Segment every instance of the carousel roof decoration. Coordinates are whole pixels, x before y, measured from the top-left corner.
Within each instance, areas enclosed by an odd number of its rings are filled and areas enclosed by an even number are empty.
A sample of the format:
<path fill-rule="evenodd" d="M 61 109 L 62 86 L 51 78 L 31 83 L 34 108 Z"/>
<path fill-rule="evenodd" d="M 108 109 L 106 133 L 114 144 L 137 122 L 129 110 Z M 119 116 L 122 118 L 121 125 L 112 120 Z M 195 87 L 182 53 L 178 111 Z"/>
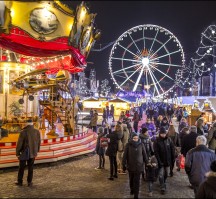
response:
<path fill-rule="evenodd" d="M 73 73 L 83 71 L 87 64 L 86 60 L 91 48 L 100 36 L 100 31 L 95 29 L 95 23 L 94 23 L 96 14 L 90 14 L 88 8 L 83 1 L 77 8 L 76 11 L 72 10 L 60 2 L 55 0 L 51 1 L 32 1 L 28 2 L 24 1 L 0 1 L 0 16 L 6 16 L 1 18 L 0 23 L 0 47 L 13 52 L 17 54 L 20 59 L 16 61 L 23 63 L 27 63 L 33 66 L 37 69 L 44 68 L 42 67 L 50 68 L 49 73 L 55 73 L 62 69 L 67 70 Z M 0 60 L 7 60 L 3 55 Z"/>
<path fill-rule="evenodd" d="M 201 111 L 200 107 L 199 106 L 200 102 L 198 100 L 194 100 L 192 107 L 192 109 L 197 109 Z"/>

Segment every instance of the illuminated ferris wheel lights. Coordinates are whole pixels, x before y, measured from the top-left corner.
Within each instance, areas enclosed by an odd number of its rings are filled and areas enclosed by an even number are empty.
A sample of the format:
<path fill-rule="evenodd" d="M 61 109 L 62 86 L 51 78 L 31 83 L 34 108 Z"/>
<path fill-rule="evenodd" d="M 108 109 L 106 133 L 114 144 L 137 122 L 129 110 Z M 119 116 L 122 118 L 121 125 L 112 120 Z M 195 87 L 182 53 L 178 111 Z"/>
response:
<path fill-rule="evenodd" d="M 216 33 L 215 32 L 215 30 L 212 30 L 212 34 Z"/>
<path fill-rule="evenodd" d="M 147 66 L 149 63 L 149 59 L 146 57 L 142 59 L 142 62 L 143 66 Z"/>
<path fill-rule="evenodd" d="M 209 71 L 210 71 L 210 68 L 206 69 Z"/>
<path fill-rule="evenodd" d="M 214 64 L 214 67 L 216 67 L 216 64 Z"/>
<path fill-rule="evenodd" d="M 201 66 L 204 66 L 204 63 L 202 63 Z"/>

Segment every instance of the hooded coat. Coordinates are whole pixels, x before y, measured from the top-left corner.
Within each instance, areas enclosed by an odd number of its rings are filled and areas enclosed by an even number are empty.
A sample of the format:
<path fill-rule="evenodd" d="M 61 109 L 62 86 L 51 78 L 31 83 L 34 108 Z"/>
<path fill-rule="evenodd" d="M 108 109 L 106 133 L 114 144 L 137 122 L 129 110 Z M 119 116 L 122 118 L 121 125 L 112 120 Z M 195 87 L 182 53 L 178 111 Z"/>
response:
<path fill-rule="evenodd" d="M 143 172 L 144 170 L 144 163 L 146 163 L 147 165 L 148 161 L 147 156 L 145 148 L 140 139 L 136 142 L 133 140 L 127 143 L 124 151 L 123 160 L 123 167 L 126 167 L 129 172 Z"/>
<path fill-rule="evenodd" d="M 195 197 L 196 198 L 203 198 L 201 199 L 210 198 L 216 198 L 216 172 L 213 172 L 211 171 L 206 174 L 207 179 L 201 184 Z"/>

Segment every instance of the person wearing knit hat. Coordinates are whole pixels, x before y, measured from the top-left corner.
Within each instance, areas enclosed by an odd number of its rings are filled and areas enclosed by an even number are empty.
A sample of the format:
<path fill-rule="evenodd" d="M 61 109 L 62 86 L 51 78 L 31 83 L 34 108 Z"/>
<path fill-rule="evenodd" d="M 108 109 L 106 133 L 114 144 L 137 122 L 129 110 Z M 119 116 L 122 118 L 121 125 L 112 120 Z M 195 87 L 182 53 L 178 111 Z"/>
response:
<path fill-rule="evenodd" d="M 133 132 L 131 136 L 132 139 L 126 144 L 123 156 L 123 160 L 122 162 L 124 171 L 127 169 L 129 173 L 129 177 L 130 193 L 132 195 L 134 195 L 134 198 L 138 198 L 139 192 L 140 182 L 140 178 L 141 174 L 144 170 L 144 164 L 146 164 L 148 163 L 148 159 L 145 148 L 141 141 L 136 133 Z"/>
<path fill-rule="evenodd" d="M 168 173 L 175 159 L 175 150 L 174 145 L 171 139 L 167 135 L 166 129 L 162 127 L 161 127 L 159 131 L 159 136 L 158 136 L 153 144 L 154 152 L 156 158 L 157 158 L 159 170 L 159 176 L 160 188 L 161 194 L 165 194 L 166 190 L 166 180 L 168 176 Z"/>

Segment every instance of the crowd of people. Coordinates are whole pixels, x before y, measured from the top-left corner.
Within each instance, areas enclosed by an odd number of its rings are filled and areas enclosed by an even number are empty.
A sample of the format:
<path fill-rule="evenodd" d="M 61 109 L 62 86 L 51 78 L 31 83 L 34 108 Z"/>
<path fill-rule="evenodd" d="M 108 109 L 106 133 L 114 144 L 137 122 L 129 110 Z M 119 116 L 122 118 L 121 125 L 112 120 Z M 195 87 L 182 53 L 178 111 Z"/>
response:
<path fill-rule="evenodd" d="M 161 194 L 166 194 L 167 190 L 166 182 L 168 176 L 172 177 L 174 174 L 175 163 L 177 172 L 181 170 L 179 162 L 185 160 L 184 165 L 185 171 L 188 177 L 189 185 L 194 191 L 195 197 L 214 198 L 216 197 L 215 175 L 216 169 L 216 122 L 209 127 L 205 126 L 203 114 L 200 115 L 194 125 L 189 125 L 187 121 L 188 114 L 186 109 L 179 107 L 176 109 L 171 105 L 162 106 L 163 104 L 156 109 L 157 104 L 152 104 L 142 110 L 135 110 L 132 116 L 129 111 L 121 113 L 117 122 L 114 128 L 105 121 L 98 129 L 98 133 L 96 152 L 99 156 L 99 166 L 95 169 L 104 169 L 105 156 L 109 156 L 110 170 L 110 176 L 107 178 L 112 181 L 120 174 L 127 174 L 126 170 L 128 171 L 130 190 L 131 195 L 134 195 L 134 198 L 138 198 L 139 190 L 140 178 L 147 182 L 149 196 L 153 196 L 153 185 L 158 179 Z M 173 116 L 175 116 L 178 127 L 174 126 L 173 121 Z M 101 137 L 108 143 L 101 145 Z M 177 159 L 181 156 L 181 160 Z"/>

